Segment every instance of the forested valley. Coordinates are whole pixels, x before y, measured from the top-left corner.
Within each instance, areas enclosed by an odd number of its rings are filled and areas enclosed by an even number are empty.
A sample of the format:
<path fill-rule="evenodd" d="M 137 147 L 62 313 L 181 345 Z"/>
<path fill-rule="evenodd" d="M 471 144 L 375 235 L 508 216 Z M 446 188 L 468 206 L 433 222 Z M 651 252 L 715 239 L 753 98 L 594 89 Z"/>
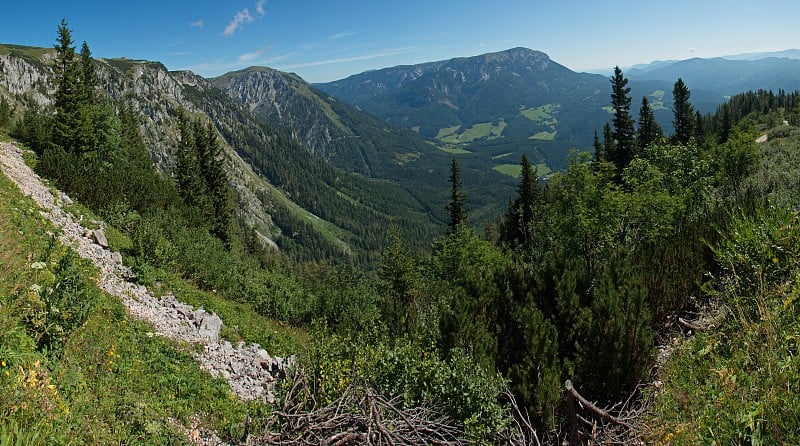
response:
<path fill-rule="evenodd" d="M 593 153 L 573 151 L 565 170 L 541 177 L 525 155 L 516 192 L 503 206 L 506 211 L 482 227 L 471 227 L 464 184 L 470 181 L 454 155 L 450 165 L 449 225 L 423 250 L 398 226 L 384 227 L 383 242 L 364 247 L 381 251 L 359 259 L 342 256 L 318 260 L 291 257 L 266 245 L 240 217 L 221 154 L 220 133 L 212 123 L 188 112 L 181 114 L 176 166 L 170 173 L 156 170 L 140 133 L 140 118 L 125 98 L 113 99 L 103 94 L 87 44 L 76 54 L 68 26 L 62 21 L 52 66 L 54 94 L 51 108 L 17 110 L 4 99 L 0 104 L 0 129 L 32 150 L 36 171 L 108 224 L 112 247 L 119 250 L 141 284 L 164 290 L 190 290 L 199 304 L 233 319 L 225 335 L 232 341 L 256 342 L 297 357 L 296 375 L 288 375 L 279 405 L 258 404 L 207 411 L 210 425 L 228 443 L 278 444 L 302 437 L 287 415 L 278 426 L 268 423 L 281 407 L 293 407 L 326 428 L 323 408 L 338 403 L 344 413 L 358 404 L 343 397 L 361 388 L 380 395 L 398 409 L 429 409 L 444 433 L 440 443 L 517 444 L 618 441 L 681 444 L 714 440 L 718 443 L 796 443 L 798 439 L 798 324 L 795 313 L 800 255 L 799 202 L 800 93 L 757 91 L 733 96 L 714 113 L 703 115 L 692 108 L 690 91 L 680 78 L 674 83 L 673 135 L 662 132 L 645 98 L 632 98 L 624 75 L 618 67 L 609 85 L 610 122 L 595 132 Z M 64 396 L 95 389 L 87 372 L 81 379 L 69 364 L 70 341 L 103 305 L 76 300 L 46 302 L 48 293 L 34 302 L 24 275 L 5 289 L 0 310 L 0 354 L 4 370 L 50 367 L 53 383 Z M 136 416 L 158 420 L 107 429 L 87 429 L 95 438 L 81 437 L 79 418 L 58 407 L 71 397 L 34 396 L 41 388 L 19 384 L 7 373 L 0 377 L 0 401 L 39 399 L 48 403 L 0 407 L 0 417 L 21 432 L 40 431 L 45 442 L 106 442 L 126 437 L 166 444 L 168 402 Z M 688 330 L 679 322 L 698 314 L 724 314 L 693 339 L 674 336 Z M 50 284 L 62 283 L 76 269 L 63 260 L 51 273 Z M 574 402 L 564 385 L 568 380 L 574 391 L 595 404 L 607 418 Z M 71 425 L 69 441 L 43 425 Z M 53 262 L 52 246 L 29 261 Z M 667 344 L 672 355 L 666 364 L 656 362 Z M 631 116 L 631 101 L 642 101 L 639 116 Z M 22 436 L 0 426 L 0 438 Z M 304 198 L 322 208 L 327 204 L 313 196 Z M 374 222 L 353 222 L 373 229 Z"/>

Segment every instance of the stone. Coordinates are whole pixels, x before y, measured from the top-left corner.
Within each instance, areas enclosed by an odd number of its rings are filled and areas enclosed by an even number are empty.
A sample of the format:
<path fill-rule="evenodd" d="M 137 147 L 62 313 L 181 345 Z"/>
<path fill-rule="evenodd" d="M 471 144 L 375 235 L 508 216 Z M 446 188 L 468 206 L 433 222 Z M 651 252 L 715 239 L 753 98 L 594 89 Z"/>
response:
<path fill-rule="evenodd" d="M 123 261 L 122 256 L 120 253 L 115 251 L 116 252 L 112 252 L 111 257 L 113 263 L 118 264 L 122 264 Z"/>
<path fill-rule="evenodd" d="M 272 359 L 268 353 L 264 349 L 260 349 L 256 352 L 255 359 L 255 364 L 263 369 L 269 369 L 270 364 Z"/>
<path fill-rule="evenodd" d="M 221 330 L 223 326 L 222 320 L 216 314 L 206 314 L 200 323 L 198 334 L 201 338 L 209 339 L 213 341 L 217 341 Z"/>
<path fill-rule="evenodd" d="M 101 228 L 93 230 L 93 235 L 95 240 L 100 246 L 104 248 L 108 248 L 109 244 L 103 229 Z"/>

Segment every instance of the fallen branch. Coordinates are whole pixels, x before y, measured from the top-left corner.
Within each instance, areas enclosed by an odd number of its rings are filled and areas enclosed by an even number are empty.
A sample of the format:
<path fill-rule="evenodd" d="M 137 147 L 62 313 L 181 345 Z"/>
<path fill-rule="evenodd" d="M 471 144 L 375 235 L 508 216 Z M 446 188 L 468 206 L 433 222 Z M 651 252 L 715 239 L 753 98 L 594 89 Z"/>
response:
<path fill-rule="evenodd" d="M 632 428 L 628 423 L 618 418 L 599 408 L 591 402 L 587 400 L 575 390 L 570 380 L 566 380 L 565 385 L 565 390 L 576 400 L 580 403 L 582 407 L 597 416 L 611 423 L 629 428 Z"/>
<path fill-rule="evenodd" d="M 331 446 L 360 445 L 434 445 L 445 446 L 471 444 L 460 426 L 449 418 L 441 414 L 433 407 L 425 405 L 402 409 L 402 402 L 397 398 L 389 399 L 365 385 L 349 386 L 337 400 L 321 407 L 313 397 L 308 379 L 302 370 L 298 369 L 292 379 L 292 383 L 284 397 L 282 407 L 274 411 L 266 420 L 268 434 L 255 440 L 252 444 L 271 445 L 327 445 Z"/>

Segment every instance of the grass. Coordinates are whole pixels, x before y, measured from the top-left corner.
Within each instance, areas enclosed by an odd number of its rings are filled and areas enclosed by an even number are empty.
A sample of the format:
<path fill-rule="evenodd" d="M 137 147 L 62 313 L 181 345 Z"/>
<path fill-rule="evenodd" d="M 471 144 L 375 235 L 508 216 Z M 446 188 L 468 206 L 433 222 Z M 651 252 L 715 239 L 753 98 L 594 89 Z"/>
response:
<path fill-rule="evenodd" d="M 421 156 L 421 152 L 406 152 L 408 153 L 397 154 L 394 159 L 395 163 L 402 165 L 417 160 Z"/>
<path fill-rule="evenodd" d="M 437 140 L 440 140 L 454 134 L 460 129 L 460 125 L 456 125 L 456 126 L 447 127 L 443 128 L 440 129 L 436 137 Z"/>
<path fill-rule="evenodd" d="M 518 178 L 521 173 L 521 166 L 518 164 L 501 164 L 493 167 L 494 170 L 502 174 Z M 545 163 L 535 164 L 534 168 L 536 169 L 537 176 L 544 176 L 548 174 L 553 171 Z"/>
<path fill-rule="evenodd" d="M 475 124 L 460 134 L 452 133 L 438 139 L 442 142 L 451 144 L 468 143 L 481 138 L 492 139 L 497 138 L 501 136 L 507 124 L 501 119 L 497 125 L 493 125 L 491 122 Z M 441 129 L 439 133 L 442 134 L 445 129 Z"/>
<path fill-rule="evenodd" d="M 446 145 L 444 146 L 438 146 L 438 150 L 439 149 L 447 153 L 449 153 L 455 155 L 460 155 L 473 153 L 469 151 L 461 148 L 457 146 L 452 146 Z"/>
<path fill-rule="evenodd" d="M 560 104 L 548 104 L 540 106 L 521 110 L 520 114 L 535 123 L 545 123 L 549 125 L 554 125 L 557 123 L 557 119 L 552 115 L 560 108 Z"/>
<path fill-rule="evenodd" d="M 652 99 L 650 103 L 650 106 L 653 111 L 660 110 L 666 110 L 663 99 L 666 91 L 660 90 L 654 90 L 650 95 Z"/>
<path fill-rule="evenodd" d="M 547 141 L 554 140 L 554 139 L 557 133 L 557 131 L 547 132 L 548 131 L 543 131 L 535 134 L 529 137 L 529 139 L 538 140 L 549 140 Z"/>
<path fill-rule="evenodd" d="M 195 422 L 233 442 L 242 437 L 246 417 L 266 413 L 269 409 L 265 404 L 240 402 L 233 397 L 227 384 L 203 372 L 192 358 L 193 347 L 154 336 L 149 325 L 128 318 L 124 307 L 118 299 L 102 292 L 94 283 L 97 272 L 89 262 L 68 255 L 68 250 L 52 240 L 51 234 L 56 230 L 39 215 L 35 202 L 22 195 L 5 176 L 0 176 L 0 365 L 0 436 L 5 444 L 186 444 L 183 428 Z M 55 310 L 43 305 L 50 295 L 37 290 L 70 280 L 54 265 L 70 262 L 79 282 L 71 282 L 93 306 L 83 322 L 62 332 L 65 341 L 58 350 L 37 347 L 42 331 L 50 328 L 39 324 L 34 316 L 44 313 L 50 321 L 57 318 Z M 248 333 L 275 329 L 268 324 L 256 328 L 254 321 L 242 330 Z M 59 312 L 73 311 L 70 306 L 63 306 Z M 251 432 L 259 430 L 257 425 L 251 425 Z"/>

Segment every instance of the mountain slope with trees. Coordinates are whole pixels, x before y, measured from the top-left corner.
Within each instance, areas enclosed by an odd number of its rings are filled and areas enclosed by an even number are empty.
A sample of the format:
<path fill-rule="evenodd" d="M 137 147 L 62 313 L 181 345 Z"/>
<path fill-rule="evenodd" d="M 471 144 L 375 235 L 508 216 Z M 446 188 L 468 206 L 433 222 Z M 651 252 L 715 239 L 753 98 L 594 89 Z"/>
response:
<path fill-rule="evenodd" d="M 94 61 L 98 83 L 96 94 L 101 102 L 107 97 L 130 104 L 150 155 L 164 172 L 174 172 L 181 133 L 180 117 L 184 112 L 213 125 L 222 145 L 226 168 L 241 211 L 239 216 L 265 240 L 272 239 L 289 252 L 305 258 L 338 257 L 352 255 L 364 258 L 365 254 L 378 248 L 382 242 L 374 237 L 392 221 L 416 235 L 423 245 L 436 231 L 436 219 L 431 219 L 423 204 L 403 189 L 385 181 L 371 180 L 339 170 L 279 127 L 260 121 L 204 79 L 189 72 L 170 72 L 161 64 L 143 61 L 114 59 Z M 54 52 L 26 47 L 5 46 L 0 49 L 3 73 L 0 92 L 15 117 L 26 113 L 32 132 L 46 132 L 46 128 L 36 123 L 41 111 L 55 103 L 49 100 L 51 72 L 48 63 Z M 30 134 L 32 146 L 44 135 Z M 73 127 L 58 124 L 55 130 Z M 73 120 L 86 119 L 77 115 Z"/>
<path fill-rule="evenodd" d="M 104 225 L 139 281 L 161 294 L 175 293 L 232 321 L 220 334 L 230 342 L 247 341 L 299 355 L 277 406 L 264 403 L 244 407 L 231 401 L 229 390 L 186 368 L 187 356 L 147 336 L 144 325 L 128 330 L 125 314 L 113 300 L 91 290 L 91 272 L 69 258 L 69 249 L 55 242 L 32 205 L 1 180 L 0 223 L 5 293 L 0 294 L 0 367 L 0 393 L 13 404 L 0 409 L 0 434 L 14 439 L 40 435 L 47 442 L 171 442 L 182 434 L 171 421 L 189 422 L 195 414 L 228 441 L 259 443 L 367 441 L 376 429 L 389 438 L 401 428 L 421 444 L 439 433 L 456 443 L 503 444 L 614 442 L 792 442 L 799 423 L 788 415 L 797 404 L 791 385 L 797 381 L 795 295 L 798 261 L 796 235 L 797 176 L 791 167 L 797 147 L 800 93 L 758 91 L 735 96 L 710 116 L 697 113 L 689 86 L 678 78 L 672 83 L 674 132 L 652 123 L 644 100 L 638 124 L 630 84 L 620 69 L 604 87 L 608 110 L 601 135 L 591 128 L 596 153 L 573 152 L 565 169 L 541 181 L 531 158 L 520 155 L 517 189 L 495 221 L 480 230 L 471 227 L 470 157 L 450 157 L 446 232 L 422 251 L 407 240 L 421 237 L 379 215 L 366 226 L 385 240 L 385 249 L 364 250 L 377 258 L 374 267 L 291 258 L 263 247 L 249 227 L 226 211 L 235 189 L 236 165 L 256 169 L 298 201 L 314 198 L 332 220 L 347 217 L 335 209 L 358 184 L 318 158 L 284 132 L 262 123 L 225 93 L 190 73 L 169 73 L 143 62 L 115 61 L 119 82 L 134 82 L 142 96 L 95 99 L 105 68 L 66 45 L 51 53 L 43 97 L 61 97 L 44 108 L 28 107 L 3 129 L 33 148 L 26 156 L 39 173 L 80 200 L 71 206 L 91 224 Z M 687 341 L 662 368 L 653 394 L 641 391 L 656 363 L 659 336 L 685 323 L 681 318 L 713 303 L 730 309 L 712 324 L 723 330 Z M 175 134 L 174 177 L 156 170 L 129 99 Z M 137 83 L 148 69 L 186 103 L 173 117 L 146 99 L 150 83 Z M 302 196 L 331 177 L 341 194 Z M 654 401 L 645 418 L 633 417 L 625 400 L 645 404 Z M 291 188 L 291 183 L 315 177 L 323 181 Z M 397 414 L 403 422 L 386 424 L 386 413 Z M 306 173 L 287 170 L 302 160 Z M 114 428 L 123 416 L 137 421 Z M 95 66 L 98 81 L 82 68 Z M 62 22 L 58 42 L 70 31 Z M 57 129 L 58 122 L 69 120 L 77 124 Z M 764 132 L 771 145 L 755 143 Z M 49 429 L 53 419 L 66 429 Z"/>

